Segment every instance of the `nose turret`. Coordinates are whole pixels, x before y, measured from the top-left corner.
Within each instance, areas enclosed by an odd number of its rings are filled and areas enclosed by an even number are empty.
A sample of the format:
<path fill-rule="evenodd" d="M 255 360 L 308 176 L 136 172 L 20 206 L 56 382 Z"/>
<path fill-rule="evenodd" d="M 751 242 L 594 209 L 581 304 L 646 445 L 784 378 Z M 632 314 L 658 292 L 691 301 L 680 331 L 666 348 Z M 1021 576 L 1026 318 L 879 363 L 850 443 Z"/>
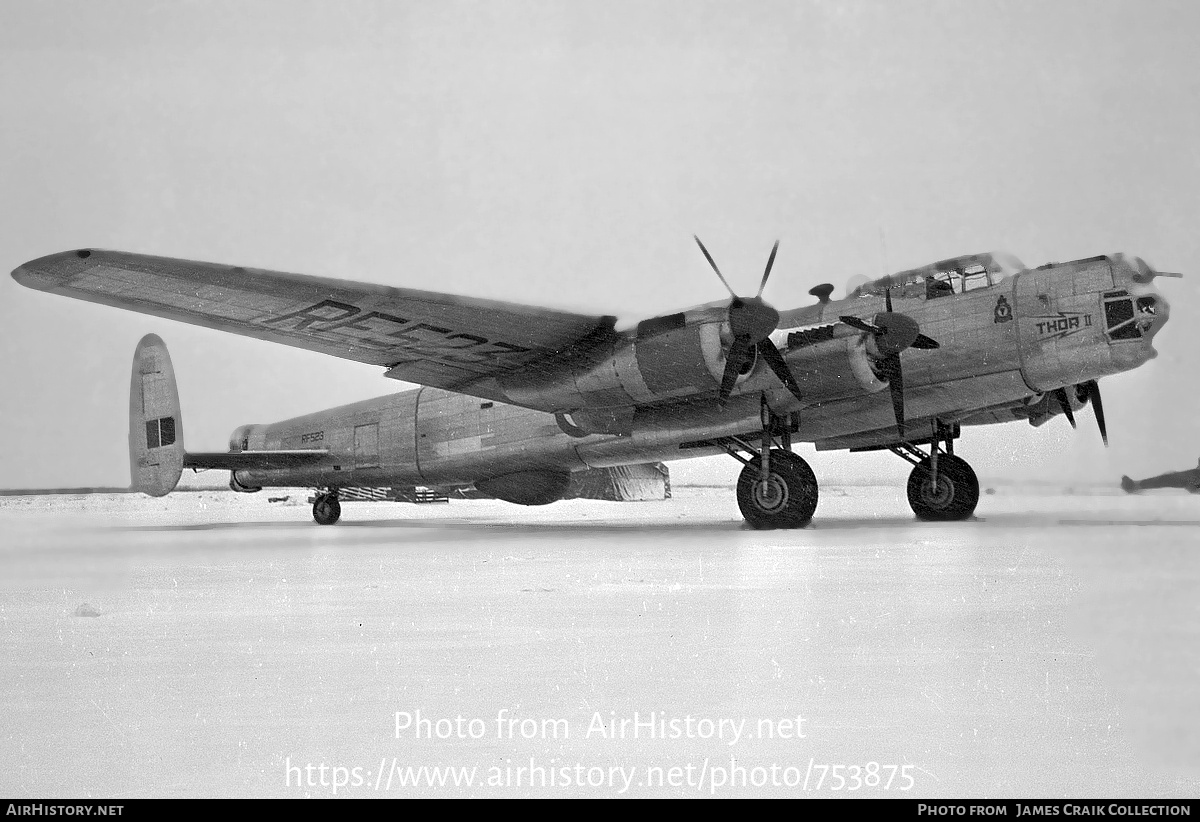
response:
<path fill-rule="evenodd" d="M 1149 342 L 1165 324 L 1169 318 L 1170 310 L 1168 301 L 1159 293 L 1151 289 L 1145 293 L 1138 295 L 1135 300 L 1135 314 L 1138 324 L 1142 330 L 1144 338 Z"/>
<path fill-rule="evenodd" d="M 1151 358 L 1157 354 L 1152 345 L 1153 338 L 1169 320 L 1170 306 L 1165 297 L 1154 288 L 1153 281 L 1158 277 L 1180 277 L 1181 275 L 1170 272 L 1158 272 L 1141 258 L 1132 255 L 1118 254 L 1113 257 L 1112 269 L 1115 286 L 1128 294 L 1132 301 L 1132 314 L 1109 332 L 1111 337 L 1129 339 L 1141 338 Z M 1110 316 L 1108 325 L 1113 327 Z"/>

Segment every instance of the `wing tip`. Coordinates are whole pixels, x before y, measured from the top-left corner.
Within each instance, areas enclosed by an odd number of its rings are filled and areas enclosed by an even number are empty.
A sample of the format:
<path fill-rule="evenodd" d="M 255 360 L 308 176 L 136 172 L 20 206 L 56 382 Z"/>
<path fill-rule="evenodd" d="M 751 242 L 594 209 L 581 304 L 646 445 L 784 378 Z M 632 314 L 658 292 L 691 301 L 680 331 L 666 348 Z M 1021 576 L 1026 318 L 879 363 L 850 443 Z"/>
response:
<path fill-rule="evenodd" d="M 50 254 L 27 262 L 12 270 L 11 275 L 17 283 L 36 290 L 51 291 L 62 284 L 70 277 L 77 273 L 81 265 L 80 261 L 88 260 L 97 251 L 87 248 Z"/>
<path fill-rule="evenodd" d="M 47 281 L 35 267 L 37 261 L 32 261 L 17 267 L 11 272 L 11 276 L 17 283 L 26 287 L 41 290 L 47 290 L 52 284 Z"/>

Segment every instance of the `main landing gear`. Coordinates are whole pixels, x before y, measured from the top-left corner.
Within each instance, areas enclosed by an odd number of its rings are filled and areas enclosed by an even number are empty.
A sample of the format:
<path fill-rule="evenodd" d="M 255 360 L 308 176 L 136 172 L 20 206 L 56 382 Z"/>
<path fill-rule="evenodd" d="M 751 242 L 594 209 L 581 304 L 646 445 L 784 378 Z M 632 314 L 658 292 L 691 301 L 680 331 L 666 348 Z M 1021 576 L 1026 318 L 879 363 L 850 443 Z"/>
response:
<path fill-rule="evenodd" d="M 956 431 L 935 421 L 933 434 L 929 441 L 929 456 L 925 455 L 916 445 L 902 442 L 888 449 L 914 466 L 907 483 L 907 494 L 910 506 L 919 519 L 930 521 L 954 521 L 965 520 L 973 514 L 979 499 L 979 482 L 971 466 L 953 453 L 953 441 Z"/>
<path fill-rule="evenodd" d="M 336 490 L 318 492 L 313 503 L 313 518 L 320 525 L 333 525 L 339 520 L 341 512 L 340 502 Z"/>
<path fill-rule="evenodd" d="M 811 521 L 818 502 L 818 484 L 812 469 L 804 459 L 791 452 L 791 435 L 796 427 L 792 419 L 779 417 L 771 411 L 764 398 L 761 409 L 763 427 L 761 445 L 757 446 L 740 437 L 726 437 L 714 442 L 744 465 L 737 482 L 737 499 L 740 510 L 747 523 L 754 529 L 782 529 L 803 528 Z"/>
<path fill-rule="evenodd" d="M 744 465 L 736 485 L 739 509 L 749 525 L 756 529 L 787 529 L 804 527 L 811 521 L 818 502 L 818 483 L 812 470 L 805 460 L 791 452 L 791 435 L 799 428 L 793 416 L 781 417 L 771 412 L 764 399 L 762 406 L 762 444 L 753 444 L 753 437 L 728 436 L 696 443 L 690 447 L 720 447 Z M 930 437 L 912 442 L 901 442 L 886 448 L 913 465 L 906 488 L 909 503 L 917 518 L 928 521 L 957 521 L 971 518 L 979 499 L 979 482 L 971 466 L 953 452 L 954 440 L 959 434 L 958 426 L 934 421 Z M 877 450 L 875 446 L 853 450 Z M 919 448 L 928 445 L 928 455 Z"/>

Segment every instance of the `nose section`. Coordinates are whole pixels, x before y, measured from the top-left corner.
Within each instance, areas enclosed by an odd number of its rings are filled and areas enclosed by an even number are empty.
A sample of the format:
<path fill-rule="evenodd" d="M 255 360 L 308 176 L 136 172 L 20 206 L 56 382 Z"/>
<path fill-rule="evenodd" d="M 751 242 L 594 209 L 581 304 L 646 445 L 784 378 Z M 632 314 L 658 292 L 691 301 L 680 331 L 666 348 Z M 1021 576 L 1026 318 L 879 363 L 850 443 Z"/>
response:
<path fill-rule="evenodd" d="M 1152 344 L 1154 336 L 1165 326 L 1170 314 L 1170 306 L 1167 300 L 1154 286 L 1155 280 L 1161 277 L 1179 277 L 1183 275 L 1157 271 L 1141 258 L 1126 254 L 1115 254 L 1113 258 L 1114 285 L 1118 288 L 1125 289 L 1133 300 L 1134 320 L 1140 334 L 1146 359 L 1158 356 Z"/>

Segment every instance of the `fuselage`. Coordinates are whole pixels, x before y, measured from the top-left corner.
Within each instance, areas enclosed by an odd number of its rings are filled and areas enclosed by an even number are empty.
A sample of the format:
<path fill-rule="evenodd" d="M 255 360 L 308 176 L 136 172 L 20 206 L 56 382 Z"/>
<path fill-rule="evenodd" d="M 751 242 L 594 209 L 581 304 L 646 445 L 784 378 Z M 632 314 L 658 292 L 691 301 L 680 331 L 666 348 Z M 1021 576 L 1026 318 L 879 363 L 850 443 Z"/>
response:
<path fill-rule="evenodd" d="M 1150 341 L 1167 320 L 1167 302 L 1152 289 L 1153 272 L 1139 259 L 1116 255 L 1005 273 L 990 255 L 975 255 L 908 271 L 870 284 L 849 297 L 783 312 L 772 338 L 803 391 L 803 402 L 792 395 L 763 362 L 750 362 L 724 407 L 714 401 L 729 343 L 724 304 L 713 304 L 650 320 L 572 358 L 569 351 L 555 369 L 528 370 L 464 387 L 461 393 L 425 387 L 271 424 L 244 426 L 233 433 L 232 450 L 326 449 L 330 456 L 306 467 L 235 472 L 236 484 L 251 488 L 274 485 L 355 486 L 403 485 L 456 486 L 520 472 L 563 471 L 718 454 L 713 447 L 685 447 L 719 437 L 743 435 L 758 429 L 761 398 L 797 425 L 796 439 L 829 448 L 881 445 L 896 440 L 892 406 L 870 337 L 837 320 L 846 314 L 869 319 L 884 311 L 886 290 L 896 311 L 911 317 L 941 348 L 903 351 L 904 385 L 909 419 L 974 424 L 1039 419 L 1058 412 L 1045 399 L 1048 392 L 1135 368 L 1156 355 Z"/>

